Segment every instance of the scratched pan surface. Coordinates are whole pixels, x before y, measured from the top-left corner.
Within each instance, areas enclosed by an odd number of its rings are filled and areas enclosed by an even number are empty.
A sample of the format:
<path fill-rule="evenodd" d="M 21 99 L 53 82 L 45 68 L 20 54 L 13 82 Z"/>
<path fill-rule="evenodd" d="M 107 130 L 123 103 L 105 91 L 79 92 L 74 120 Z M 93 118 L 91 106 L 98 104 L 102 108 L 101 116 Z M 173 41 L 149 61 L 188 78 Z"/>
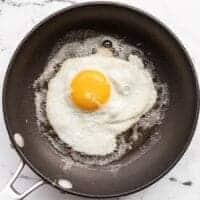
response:
<path fill-rule="evenodd" d="M 66 178 L 72 182 L 73 188 L 67 192 L 82 196 L 93 197 L 110 197 L 119 196 L 135 192 L 140 190 L 155 182 L 170 170 L 182 156 L 189 144 L 194 132 L 198 116 L 199 103 L 198 85 L 195 73 L 191 62 L 183 47 L 173 34 L 157 21 L 144 13 L 136 9 L 114 3 L 94 3 L 87 4 L 82 4 L 62 10 L 51 16 L 42 22 L 25 38 L 16 51 L 10 63 L 4 84 L 3 99 L 3 105 L 5 120 L 10 138 L 22 159 L 32 168 L 32 170 L 49 183 L 62 190 L 54 181 L 60 178 Z M 126 36 L 131 44 L 142 43 L 140 49 L 144 52 L 153 52 L 148 57 L 155 64 L 157 73 L 162 81 L 167 83 L 169 87 L 170 99 L 170 103 L 164 120 L 160 127 L 161 140 L 154 145 L 146 152 L 135 158 L 136 153 L 132 153 L 118 161 L 118 163 L 126 163 L 115 175 L 108 170 L 100 167 L 93 169 L 74 167 L 67 170 L 63 168 L 63 160 L 55 152 L 52 146 L 46 138 L 41 136 L 36 121 L 36 117 L 34 99 L 34 95 L 32 87 L 33 82 L 42 72 L 52 49 L 59 40 L 71 30 L 78 30 L 80 29 L 91 29 L 104 32 L 115 33 L 122 36 Z M 21 149 L 15 145 L 13 138 L 15 132 L 21 133 L 25 141 L 25 146 Z M 24 121 L 28 120 L 28 126 Z"/>

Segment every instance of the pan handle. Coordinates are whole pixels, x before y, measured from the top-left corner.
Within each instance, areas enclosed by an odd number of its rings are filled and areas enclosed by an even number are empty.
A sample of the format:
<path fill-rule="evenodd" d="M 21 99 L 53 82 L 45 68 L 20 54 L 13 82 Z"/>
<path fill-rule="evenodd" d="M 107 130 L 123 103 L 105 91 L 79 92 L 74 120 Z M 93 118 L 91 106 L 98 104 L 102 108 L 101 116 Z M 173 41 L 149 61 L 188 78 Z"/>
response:
<path fill-rule="evenodd" d="M 14 174 L 3 190 L 0 191 L 0 199 L 3 200 L 21 200 L 23 199 L 32 192 L 41 186 L 45 183 L 43 180 L 40 180 L 40 181 L 36 183 L 26 191 L 22 193 L 20 193 L 14 188 L 13 184 L 14 184 L 16 180 L 19 176 L 25 165 L 25 164 L 22 160 L 19 166 Z"/>
<path fill-rule="evenodd" d="M 41 180 L 36 183 L 32 186 L 26 191 L 22 193 L 20 193 L 15 189 L 13 185 L 23 169 L 25 165 L 24 161 L 20 161 L 22 162 L 19 165 L 19 166 L 14 174 L 3 190 L 0 191 L 0 200 L 22 200 L 32 192 L 34 191 L 45 183 L 43 180 Z M 66 2 L 70 3 L 72 5 L 76 4 L 78 2 L 75 0 L 67 0 Z"/>

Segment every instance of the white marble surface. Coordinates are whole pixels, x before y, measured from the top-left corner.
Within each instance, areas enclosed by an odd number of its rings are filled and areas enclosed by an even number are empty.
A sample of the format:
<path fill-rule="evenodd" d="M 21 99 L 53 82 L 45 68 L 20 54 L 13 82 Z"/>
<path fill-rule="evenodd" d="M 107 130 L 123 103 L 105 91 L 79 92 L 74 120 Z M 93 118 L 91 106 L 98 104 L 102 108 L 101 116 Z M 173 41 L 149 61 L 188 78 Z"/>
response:
<path fill-rule="evenodd" d="M 70 4 L 68 0 L 0 0 L 0 88 L 2 91 L 2 86 L 4 75 L 8 65 L 11 55 L 20 41 L 29 30 L 42 19 L 55 11 L 67 6 Z M 184 156 L 181 160 L 171 172 L 155 184 L 139 193 L 120 198 L 125 200 L 199 200 L 200 198 L 200 141 L 200 127 L 198 123 L 195 136 L 189 148 Z M 185 1 L 181 0 L 121 0 L 121 2 L 128 3 L 140 8 L 148 12 L 157 17 L 176 33 L 179 38 L 183 43 L 189 52 L 192 58 L 199 76 L 200 74 L 200 1 L 196 0 Z M 19 159 L 16 153 L 10 146 L 6 130 L 3 119 L 2 110 L 0 110 L 0 188 L 3 188 L 11 175 L 15 170 L 19 162 Z M 72 199 L 76 200 L 82 198 L 69 195 L 63 195 L 55 189 L 46 185 L 41 188 L 26 198 L 28 200 L 59 200 Z M 39 178 L 28 169 L 25 169 L 20 178 L 17 184 L 17 188 L 24 190 Z M 191 186 L 184 185 L 183 182 L 191 181 Z M 170 178 L 175 178 L 173 182 Z"/>

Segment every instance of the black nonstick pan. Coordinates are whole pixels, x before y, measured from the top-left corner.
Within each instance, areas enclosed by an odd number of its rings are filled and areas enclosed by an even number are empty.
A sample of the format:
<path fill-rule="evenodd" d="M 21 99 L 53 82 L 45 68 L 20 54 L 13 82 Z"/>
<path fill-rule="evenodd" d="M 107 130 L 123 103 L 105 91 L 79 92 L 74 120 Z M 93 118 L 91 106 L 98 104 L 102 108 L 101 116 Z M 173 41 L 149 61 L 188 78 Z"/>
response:
<path fill-rule="evenodd" d="M 17 49 L 11 61 L 6 74 L 3 90 L 3 108 L 5 121 L 11 141 L 24 163 L 28 165 L 42 180 L 25 193 L 20 195 L 14 190 L 10 189 L 10 186 L 17 176 L 18 172 L 22 169 L 23 163 L 19 168 L 13 179 L 4 191 L 0 193 L 1 199 L 7 199 L 10 194 L 10 199 L 21 199 L 33 190 L 41 185 L 45 182 L 65 192 L 86 197 L 98 197 L 100 198 L 121 196 L 136 192 L 150 185 L 165 175 L 179 160 L 187 148 L 192 138 L 197 121 L 199 109 L 199 91 L 197 79 L 192 62 L 189 57 L 184 48 L 175 36 L 162 24 L 152 17 L 139 10 L 129 6 L 111 2 L 94 2 L 92 3 L 80 4 L 61 10 L 47 18 L 38 25 L 26 36 Z M 69 168 L 62 167 L 66 164 L 56 151 L 47 138 L 42 136 L 38 127 L 35 111 L 33 83 L 43 71 L 49 58 L 50 53 L 57 43 L 70 31 L 88 29 L 100 32 L 116 34 L 125 37 L 131 45 L 141 44 L 138 47 L 143 53 L 152 52 L 146 56 L 153 63 L 162 82 L 168 83 L 169 95 L 170 101 L 165 116 L 159 128 L 160 140 L 150 146 L 147 152 L 135 151 L 117 161 L 121 166 L 116 173 L 111 173 L 110 169 L 103 167 L 80 167 L 76 166 Z"/>

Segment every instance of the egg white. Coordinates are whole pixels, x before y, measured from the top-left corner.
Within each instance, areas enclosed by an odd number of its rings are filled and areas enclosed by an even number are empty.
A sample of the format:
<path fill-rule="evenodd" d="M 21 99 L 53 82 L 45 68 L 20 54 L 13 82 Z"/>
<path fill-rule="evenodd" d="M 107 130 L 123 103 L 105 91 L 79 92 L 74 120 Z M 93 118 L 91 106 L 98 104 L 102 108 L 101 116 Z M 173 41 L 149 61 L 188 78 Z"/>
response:
<path fill-rule="evenodd" d="M 145 69 L 141 59 L 134 55 L 129 56 L 129 62 L 118 58 L 104 56 L 97 54 L 89 56 L 69 59 L 64 62 L 61 68 L 57 73 L 54 78 L 51 79 L 48 86 L 46 109 L 47 116 L 50 123 L 61 140 L 65 142 L 75 150 L 90 155 L 105 155 L 111 153 L 116 149 L 117 141 L 116 136 L 125 131 L 138 121 L 141 116 L 151 109 L 156 100 L 157 96 L 150 73 Z M 87 69 L 97 70 L 103 73 L 109 81 L 111 86 L 111 95 L 107 103 L 97 110 L 88 112 L 80 109 L 74 105 L 70 97 L 70 84 L 76 74 L 83 70 L 89 70 Z"/>

